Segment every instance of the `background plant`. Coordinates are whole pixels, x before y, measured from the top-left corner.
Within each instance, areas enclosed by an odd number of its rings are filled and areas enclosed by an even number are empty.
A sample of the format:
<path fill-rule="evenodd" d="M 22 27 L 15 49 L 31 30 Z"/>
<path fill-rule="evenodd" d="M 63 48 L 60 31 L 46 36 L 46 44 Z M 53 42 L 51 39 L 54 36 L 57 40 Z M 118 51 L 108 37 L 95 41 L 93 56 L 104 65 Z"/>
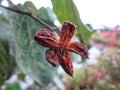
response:
<path fill-rule="evenodd" d="M 93 90 L 119 90 L 120 88 L 120 76 L 119 78 L 120 70 L 120 65 L 119 67 L 120 61 L 120 54 L 119 49 L 112 48 L 108 50 L 104 50 L 98 58 L 98 60 L 97 64 L 90 65 L 86 65 L 83 67 L 76 70 L 76 73 L 74 79 L 72 79 L 68 78 L 65 83 L 66 83 L 66 86 L 67 90 L 86 90 L 84 89 Z M 67 82 L 70 82 L 70 84 L 67 84 Z M 70 89 L 71 88 L 73 89 Z"/>

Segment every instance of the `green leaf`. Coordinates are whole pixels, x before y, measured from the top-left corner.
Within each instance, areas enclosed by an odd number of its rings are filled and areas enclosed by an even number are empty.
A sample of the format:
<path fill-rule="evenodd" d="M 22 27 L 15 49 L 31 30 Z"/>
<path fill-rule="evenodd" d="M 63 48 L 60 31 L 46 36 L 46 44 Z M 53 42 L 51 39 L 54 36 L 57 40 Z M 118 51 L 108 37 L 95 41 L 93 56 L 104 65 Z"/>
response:
<path fill-rule="evenodd" d="M 78 11 L 73 1 L 71 0 L 51 0 L 53 5 L 53 9 L 57 16 L 57 17 L 61 23 L 62 23 L 67 20 L 67 21 L 71 21 L 73 23 L 77 26 L 77 30 L 79 30 L 80 39 L 82 40 L 84 44 L 88 45 L 88 41 L 91 35 L 91 33 L 88 28 L 84 25 L 79 16 L 80 16 Z"/>
<path fill-rule="evenodd" d="M 55 21 L 55 17 L 52 10 L 48 7 L 46 8 L 43 7 L 39 9 L 39 13 L 40 17 L 41 18 L 45 21 L 47 21 L 48 23 L 52 23 L 50 22 L 54 23 Z"/>
<path fill-rule="evenodd" d="M 5 20 L 9 19 L 9 14 L 8 16 L 9 11 L 8 11 L 2 7 L 0 7 L 0 11 L 2 12 L 1 16 L 4 15 L 4 19 L 7 19 Z M 2 16 L 2 18 L 3 18 L 3 17 Z"/>
<path fill-rule="evenodd" d="M 30 12 L 35 15 L 38 16 L 39 14 L 38 15 L 38 10 L 37 9 L 31 1 L 26 1 L 24 4 L 24 6 L 28 12 Z"/>
<path fill-rule="evenodd" d="M 47 48 L 45 48 L 37 44 L 34 39 L 34 35 L 39 29 L 44 28 L 45 28 L 44 26 L 40 25 L 41 24 L 37 22 L 32 19 L 28 16 L 19 14 L 12 13 L 10 14 L 11 16 L 10 21 L 12 29 L 12 31 L 14 34 L 15 43 L 16 47 L 16 60 L 17 64 L 19 67 L 23 72 L 25 74 L 30 76 L 41 85 L 45 86 L 50 82 L 51 82 L 56 73 L 57 69 L 58 68 L 55 68 L 49 64 L 45 58 L 45 52 Z M 44 16 L 46 16 L 45 14 Z M 51 24 L 53 24 L 52 22 Z"/>
<path fill-rule="evenodd" d="M 12 37 L 11 36 L 10 30 L 8 24 L 0 23 L 0 28 L 1 26 L 0 31 L 0 85 L 2 85 L 6 79 L 8 79 L 11 75 L 16 65 L 15 66 L 15 61 L 13 57 L 13 56 L 10 55 L 10 42 Z"/>
<path fill-rule="evenodd" d="M 7 22 L 5 18 L 4 18 L 2 14 L 0 14 L 0 22 L 4 22 L 2 23 Z"/>
<path fill-rule="evenodd" d="M 13 84 L 8 84 L 6 88 L 6 90 L 21 90 L 20 85 L 17 83 L 11 83 Z"/>

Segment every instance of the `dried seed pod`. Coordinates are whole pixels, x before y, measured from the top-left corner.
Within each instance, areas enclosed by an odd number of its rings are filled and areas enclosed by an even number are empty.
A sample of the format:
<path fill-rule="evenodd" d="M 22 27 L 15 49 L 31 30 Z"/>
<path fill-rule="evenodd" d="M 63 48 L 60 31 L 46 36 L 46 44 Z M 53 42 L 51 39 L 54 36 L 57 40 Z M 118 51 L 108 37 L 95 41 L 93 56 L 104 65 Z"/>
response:
<path fill-rule="evenodd" d="M 73 23 L 68 22 L 64 22 L 64 23 L 61 29 L 60 35 L 59 37 L 56 33 L 49 30 L 43 30 L 45 29 L 40 30 L 35 34 L 34 38 L 38 43 L 39 44 L 45 47 L 48 47 L 51 48 L 46 51 L 46 58 L 49 63 L 53 66 L 55 66 L 59 63 L 61 65 L 65 72 L 71 76 L 73 76 L 73 70 L 72 59 L 69 54 L 68 51 L 71 51 L 76 53 L 80 55 L 84 58 L 88 58 L 88 51 L 87 47 L 82 44 L 83 43 L 77 42 L 72 42 L 70 41 L 72 37 L 74 34 L 75 29 L 75 25 L 71 24 Z"/>

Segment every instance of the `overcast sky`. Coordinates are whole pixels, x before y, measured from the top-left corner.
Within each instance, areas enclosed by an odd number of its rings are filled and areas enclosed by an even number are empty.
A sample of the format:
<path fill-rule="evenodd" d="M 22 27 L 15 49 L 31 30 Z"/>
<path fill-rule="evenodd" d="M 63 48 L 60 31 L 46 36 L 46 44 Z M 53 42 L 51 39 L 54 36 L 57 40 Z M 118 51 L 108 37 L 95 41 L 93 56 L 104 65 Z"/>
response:
<path fill-rule="evenodd" d="M 120 24 L 120 0 L 73 0 L 75 1 L 80 13 L 82 19 L 86 24 L 86 22 L 96 24 L 96 25 L 103 24 L 111 26 L 113 26 L 117 24 Z"/>
<path fill-rule="evenodd" d="M 75 3 L 79 11 L 80 15 L 81 18 L 84 23 L 90 23 L 94 25 L 102 25 L 113 26 L 118 24 L 120 25 L 120 0 L 74 0 Z M 50 0 L 30 0 L 28 1 L 32 1 L 38 9 L 39 8 L 42 6 L 48 7 L 48 6 L 52 8 L 52 6 Z M 12 0 L 13 2 L 13 3 L 17 4 L 18 3 L 22 3 L 22 4 L 27 0 Z"/>

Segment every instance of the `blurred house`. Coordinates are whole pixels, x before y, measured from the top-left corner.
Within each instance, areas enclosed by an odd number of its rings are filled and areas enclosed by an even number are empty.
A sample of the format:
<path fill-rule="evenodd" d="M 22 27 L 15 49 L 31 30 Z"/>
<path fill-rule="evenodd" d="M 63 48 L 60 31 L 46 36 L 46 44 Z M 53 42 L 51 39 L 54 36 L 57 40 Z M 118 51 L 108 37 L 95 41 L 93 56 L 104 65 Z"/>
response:
<path fill-rule="evenodd" d="M 115 46 L 120 47 L 120 30 L 103 30 L 98 34 L 98 38 L 99 37 L 105 38 L 105 40 L 104 44 L 106 44 L 110 46 Z"/>
<path fill-rule="evenodd" d="M 97 47 L 101 49 L 112 47 L 115 47 L 120 48 L 120 26 L 118 26 L 111 28 L 112 27 L 108 28 L 110 27 L 105 27 L 105 28 L 101 30 L 100 29 L 98 33 L 93 34 L 92 38 L 91 39 L 90 44 Z"/>

